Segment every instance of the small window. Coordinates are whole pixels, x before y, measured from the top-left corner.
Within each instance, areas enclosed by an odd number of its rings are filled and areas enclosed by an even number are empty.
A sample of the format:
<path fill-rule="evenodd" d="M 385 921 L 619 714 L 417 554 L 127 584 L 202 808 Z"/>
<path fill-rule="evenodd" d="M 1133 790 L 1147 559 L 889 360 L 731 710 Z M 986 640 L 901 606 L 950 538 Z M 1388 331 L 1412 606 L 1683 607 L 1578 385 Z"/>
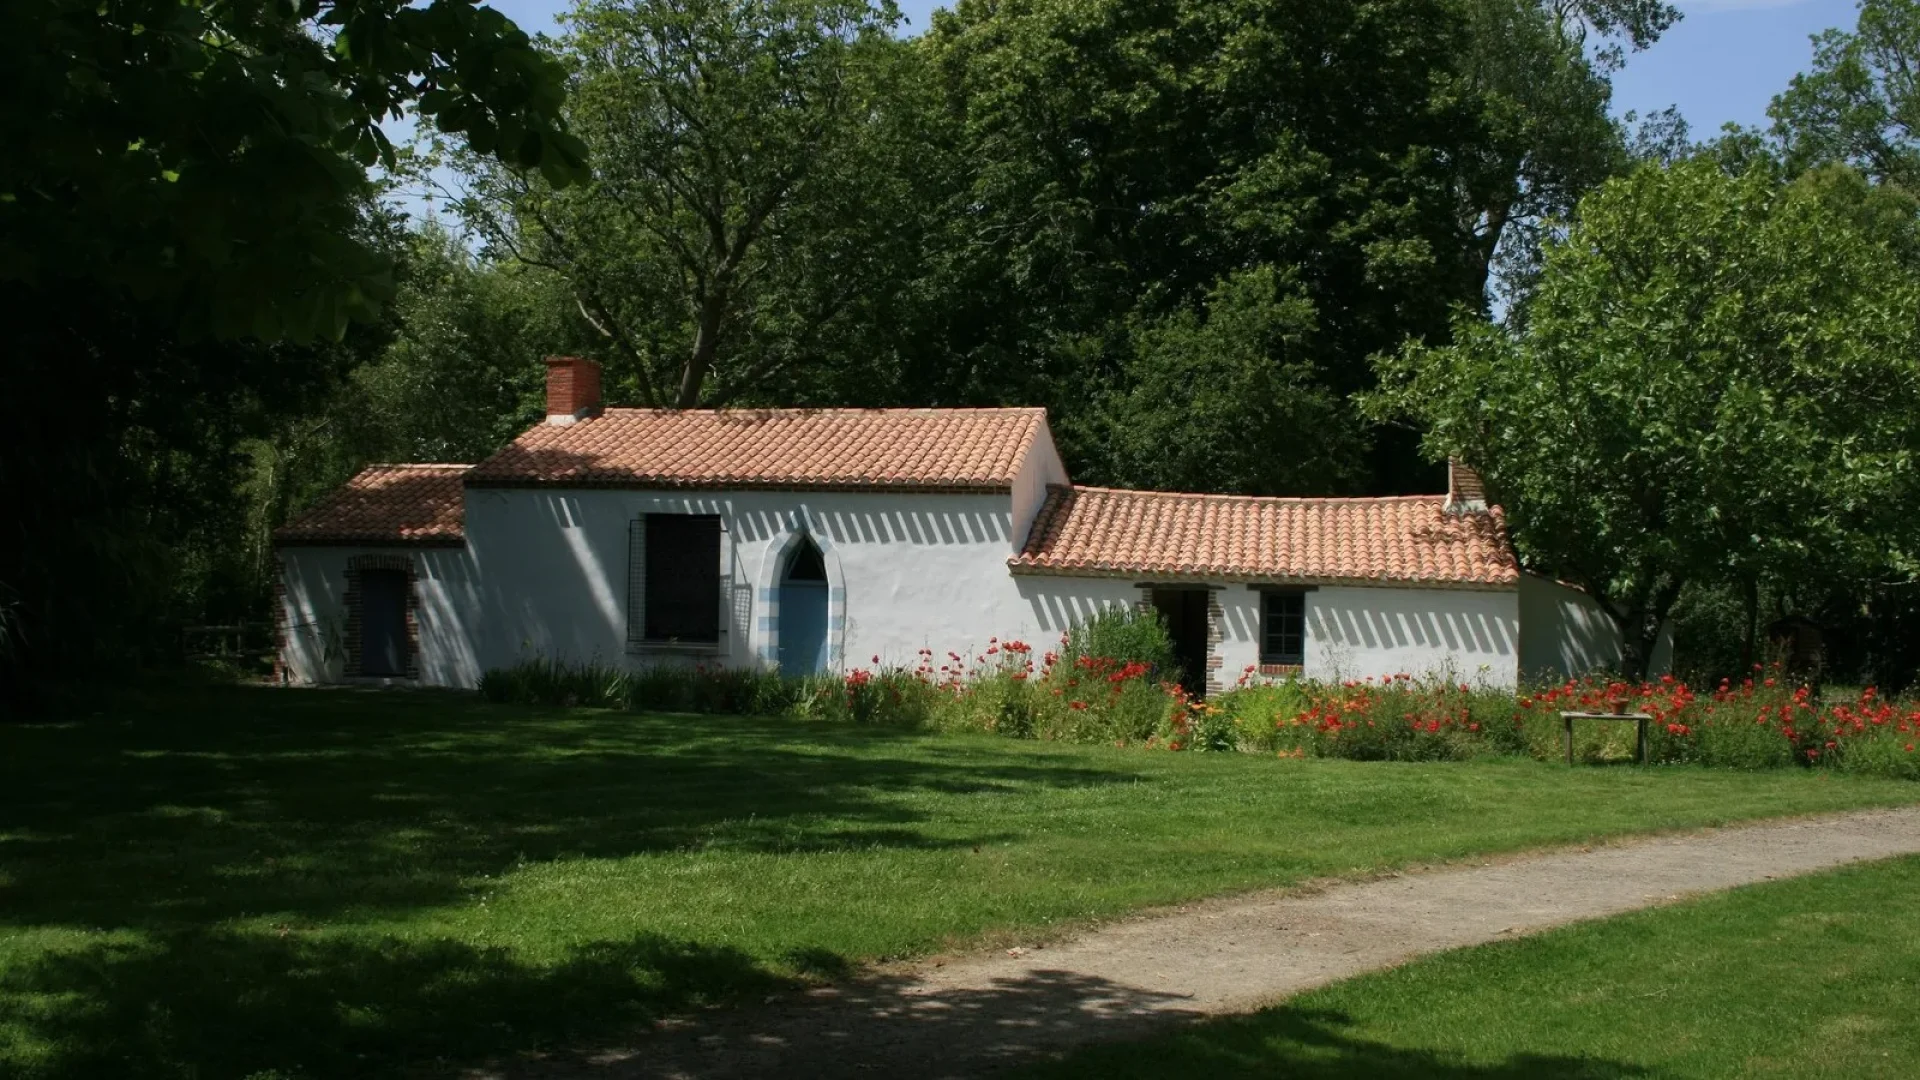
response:
<path fill-rule="evenodd" d="M 826 576 L 823 557 L 820 550 L 810 537 L 803 536 L 799 544 L 790 557 L 784 579 L 790 581 L 825 582 Z"/>
<path fill-rule="evenodd" d="M 1304 663 L 1305 617 L 1305 595 L 1299 592 L 1270 591 L 1263 594 L 1261 664 L 1299 665 Z"/>
<path fill-rule="evenodd" d="M 718 515 L 647 514 L 645 522 L 645 582 L 644 625 L 646 642 L 718 643 L 719 637 L 721 570 L 720 558 L 721 532 Z"/>

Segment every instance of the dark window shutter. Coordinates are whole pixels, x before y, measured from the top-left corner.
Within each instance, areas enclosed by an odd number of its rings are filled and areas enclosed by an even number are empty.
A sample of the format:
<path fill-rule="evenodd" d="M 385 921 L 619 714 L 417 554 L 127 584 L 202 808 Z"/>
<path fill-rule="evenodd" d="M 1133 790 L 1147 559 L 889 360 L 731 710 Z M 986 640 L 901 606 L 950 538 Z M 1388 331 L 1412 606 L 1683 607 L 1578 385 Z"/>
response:
<path fill-rule="evenodd" d="M 646 642 L 718 643 L 722 609 L 721 570 L 722 533 L 718 515 L 648 514 L 645 523 L 644 622 Z"/>
<path fill-rule="evenodd" d="M 627 610 L 627 639 L 630 645 L 644 641 L 646 622 L 646 517 L 632 520 L 629 525 L 629 568 Z"/>
<path fill-rule="evenodd" d="M 729 632 L 731 626 L 732 592 L 735 586 L 735 579 L 732 571 L 733 553 L 732 537 L 723 519 L 715 517 L 715 525 L 718 535 L 716 546 L 717 563 L 716 598 L 716 638 Z"/>

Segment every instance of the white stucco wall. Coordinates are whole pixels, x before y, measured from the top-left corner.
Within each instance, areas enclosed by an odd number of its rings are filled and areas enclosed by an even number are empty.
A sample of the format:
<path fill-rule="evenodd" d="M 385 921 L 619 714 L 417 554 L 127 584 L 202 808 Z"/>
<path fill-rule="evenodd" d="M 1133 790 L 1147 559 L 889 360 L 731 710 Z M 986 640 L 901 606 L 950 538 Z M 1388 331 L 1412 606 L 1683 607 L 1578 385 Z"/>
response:
<path fill-rule="evenodd" d="M 1408 674 L 1445 674 L 1463 681 L 1510 687 L 1517 681 L 1520 627 L 1517 595 L 1514 591 L 1322 586 L 1306 591 L 1304 677 L 1317 680 L 1338 680 Z M 1248 668 L 1259 665 L 1262 634 L 1262 586 L 1231 584 L 1213 589 L 1220 610 L 1219 683 L 1230 689 Z M 1053 613 L 1045 622 L 1053 634 L 1073 620 L 1067 614 L 1083 617 L 1102 604 L 1131 604 L 1144 596 L 1135 579 L 1021 578 L 1030 606 Z"/>
<path fill-rule="evenodd" d="M 1218 591 L 1216 597 L 1221 613 L 1221 639 L 1216 648 L 1222 661 L 1218 676 L 1219 685 L 1231 689 L 1248 667 L 1258 665 L 1261 639 L 1261 595 L 1257 589 L 1242 585 L 1230 585 Z"/>
<path fill-rule="evenodd" d="M 1306 677 L 1318 680 L 1340 680 L 1408 674 L 1444 674 L 1465 682 L 1504 687 L 1515 686 L 1519 669 L 1521 618 L 1518 592 L 1380 587 L 1323 586 L 1306 594 Z"/>
<path fill-rule="evenodd" d="M 672 661 L 770 665 L 777 658 L 778 578 L 784 554 L 804 527 L 822 548 L 829 576 L 832 653 L 836 667 L 914 663 L 921 647 L 940 653 L 978 649 L 990 638 L 1023 638 L 1044 650 L 1070 626 L 1106 607 L 1132 605 L 1143 597 L 1136 579 L 1014 575 L 1006 564 L 1016 538 L 1015 501 L 1006 496 L 782 491 L 712 493 L 597 489 L 474 489 L 467 492 L 465 549 L 284 548 L 289 667 L 301 682 L 341 678 L 347 560 L 362 553 L 403 554 L 415 564 L 421 680 L 434 685 L 473 686 L 485 670 L 539 657 L 628 667 Z M 1444 671 L 1465 680 L 1512 686 L 1521 667 L 1521 593 L 1323 586 L 1307 595 L 1305 675 L 1316 680 Z M 724 520 L 729 593 L 722 645 L 716 653 L 627 650 L 628 525 L 646 513 L 713 513 Z M 1221 683 L 1228 686 L 1259 659 L 1261 610 L 1259 588 L 1236 584 L 1219 588 Z"/>
<path fill-rule="evenodd" d="M 783 554 L 802 527 L 820 544 L 828 567 L 831 613 L 839 618 L 829 635 L 837 665 L 864 666 L 877 654 L 884 663 L 912 664 L 922 646 L 942 652 L 984 645 L 989 637 L 1025 637 L 1039 643 L 1101 604 L 1130 602 L 1137 594 L 1124 582 L 1087 580 L 1045 591 L 1008 572 L 1007 558 L 1016 545 L 1008 496 L 780 491 L 693 493 L 630 490 L 474 489 L 468 492 L 466 522 L 469 550 L 479 585 L 471 607 L 457 615 L 471 633 L 479 668 L 504 666 L 535 655 L 616 664 L 669 662 L 683 658 L 739 664 L 768 663 L 776 656 L 778 578 Z M 713 513 L 723 517 L 732 598 L 719 656 L 652 651 L 629 655 L 626 640 L 628 522 L 647 513 Z"/>
<path fill-rule="evenodd" d="M 285 579 L 281 615 L 285 632 L 283 655 L 291 679 L 297 683 L 336 682 L 345 678 L 344 632 L 347 619 L 346 592 L 348 560 L 361 555 L 386 555 L 409 559 L 413 563 L 419 682 L 429 685 L 473 687 L 482 672 L 469 631 L 478 591 L 474 565 L 465 549 L 448 548 L 285 546 L 278 551 Z"/>
<path fill-rule="evenodd" d="M 1046 423 L 1042 421 L 1034 443 L 1016 474 L 1012 487 L 1011 548 L 1015 553 L 1023 548 L 1034 520 L 1044 503 L 1049 485 L 1065 485 L 1070 481 Z"/>
<path fill-rule="evenodd" d="M 1537 575 L 1522 574 L 1519 591 L 1522 628 L 1520 656 L 1521 670 L 1527 680 L 1557 680 L 1616 669 L 1622 657 L 1621 638 L 1616 626 L 1593 598 L 1583 591 Z M 1670 628 L 1656 645 L 1648 669 L 1654 676 L 1672 670 L 1672 638 Z"/>

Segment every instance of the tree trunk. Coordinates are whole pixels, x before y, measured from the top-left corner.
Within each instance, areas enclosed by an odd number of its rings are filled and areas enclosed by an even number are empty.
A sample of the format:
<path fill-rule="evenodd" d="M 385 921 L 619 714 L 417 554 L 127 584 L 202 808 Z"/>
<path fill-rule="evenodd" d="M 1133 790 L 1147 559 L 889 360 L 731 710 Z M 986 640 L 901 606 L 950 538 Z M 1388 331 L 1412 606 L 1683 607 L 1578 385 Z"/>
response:
<path fill-rule="evenodd" d="M 1641 682 L 1646 679 L 1650 664 L 1652 652 L 1658 642 L 1658 628 L 1651 635 L 1644 631 L 1645 617 L 1643 613 L 1631 618 L 1622 627 L 1621 675 L 1629 682 Z"/>
<path fill-rule="evenodd" d="M 1610 605 L 1603 603 L 1603 607 L 1613 618 L 1621 639 L 1621 675 L 1629 681 L 1645 681 L 1652 657 L 1682 587 L 1681 582 L 1673 581 L 1661 587 L 1644 591 L 1623 616 Z"/>
<path fill-rule="evenodd" d="M 1755 661 L 1756 649 L 1758 605 L 1758 586 L 1757 577 L 1748 576 L 1744 582 L 1744 612 L 1745 618 L 1741 664 L 1742 670 L 1750 670 Z"/>
<path fill-rule="evenodd" d="M 705 376 L 712 370 L 717 351 L 727 304 L 725 294 L 717 288 L 710 291 L 702 298 L 692 351 L 685 365 L 675 399 L 675 407 L 683 409 L 696 408 L 700 403 L 700 395 Z"/>

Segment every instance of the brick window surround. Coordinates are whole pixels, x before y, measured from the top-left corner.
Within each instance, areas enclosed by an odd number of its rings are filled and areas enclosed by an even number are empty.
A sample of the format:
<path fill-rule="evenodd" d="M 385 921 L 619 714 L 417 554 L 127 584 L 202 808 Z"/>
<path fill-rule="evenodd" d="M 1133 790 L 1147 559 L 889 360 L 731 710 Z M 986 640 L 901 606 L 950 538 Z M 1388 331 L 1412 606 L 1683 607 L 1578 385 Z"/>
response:
<path fill-rule="evenodd" d="M 416 568 L 412 556 L 389 554 L 356 555 L 348 559 L 345 575 L 347 584 L 344 596 L 347 614 L 344 632 L 345 674 L 350 677 L 362 677 L 362 612 L 361 573 L 371 570 L 388 570 L 404 572 L 407 584 L 405 614 L 406 648 L 404 679 L 417 679 L 419 675 L 418 593 Z"/>
<path fill-rule="evenodd" d="M 276 554 L 273 560 L 273 627 L 275 647 L 272 681 L 278 685 L 285 685 L 291 680 L 291 667 L 288 656 L 290 631 L 290 620 L 287 608 L 286 567 L 284 558 Z"/>

